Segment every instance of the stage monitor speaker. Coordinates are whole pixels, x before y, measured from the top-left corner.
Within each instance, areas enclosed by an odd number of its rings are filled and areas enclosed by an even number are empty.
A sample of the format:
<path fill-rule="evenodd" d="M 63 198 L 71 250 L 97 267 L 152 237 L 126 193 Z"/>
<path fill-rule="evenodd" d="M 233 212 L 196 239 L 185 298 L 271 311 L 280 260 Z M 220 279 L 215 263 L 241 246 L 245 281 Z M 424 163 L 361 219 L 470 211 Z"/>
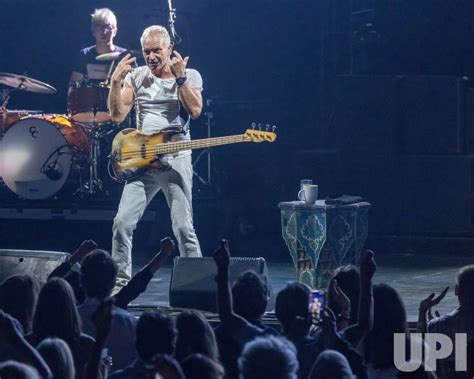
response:
<path fill-rule="evenodd" d="M 212 257 L 193 258 L 177 257 L 174 260 L 170 283 L 169 300 L 170 298 L 170 306 L 180 308 L 189 308 L 212 312 L 217 312 L 217 306 L 216 283 L 215 278 L 217 271 L 215 263 Z M 268 280 L 268 272 L 266 262 L 264 258 L 231 257 L 230 261 L 229 274 L 229 280 L 232 285 L 241 273 L 251 270 L 257 273 L 264 281 L 267 285 L 269 299 L 267 307 L 267 311 L 272 310 L 274 306 L 274 295 L 270 284 Z"/>
<path fill-rule="evenodd" d="M 55 268 L 66 260 L 69 255 L 69 253 L 48 251 L 24 250 L 0 249 L 0 281 L 2 281 L 9 276 L 18 274 L 25 275 L 29 275 L 37 280 L 41 284 L 46 282 L 49 275 Z"/>

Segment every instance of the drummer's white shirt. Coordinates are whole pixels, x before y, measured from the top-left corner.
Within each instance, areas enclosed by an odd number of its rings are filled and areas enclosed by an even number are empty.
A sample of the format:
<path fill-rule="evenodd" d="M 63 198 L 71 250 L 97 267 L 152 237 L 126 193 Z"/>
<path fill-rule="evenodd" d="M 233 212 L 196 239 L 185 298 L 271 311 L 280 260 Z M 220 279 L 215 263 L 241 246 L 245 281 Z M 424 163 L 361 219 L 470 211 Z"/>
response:
<path fill-rule="evenodd" d="M 177 141 L 190 140 L 189 127 L 189 118 L 185 121 L 180 115 L 180 111 L 181 105 L 179 100 L 178 87 L 174 78 L 166 79 L 161 79 L 154 76 L 148 66 L 141 66 L 129 73 L 125 78 L 124 83 L 132 88 L 134 92 L 137 108 L 137 128 L 144 133 L 149 134 L 156 133 L 171 126 L 180 126 L 187 130 L 186 134 L 177 134 L 172 137 L 172 142 Z M 193 69 L 186 69 L 187 82 L 191 87 L 202 89 L 203 83 L 202 78 L 198 71 Z M 178 156 L 183 156 L 191 154 L 191 150 L 179 152 Z"/>

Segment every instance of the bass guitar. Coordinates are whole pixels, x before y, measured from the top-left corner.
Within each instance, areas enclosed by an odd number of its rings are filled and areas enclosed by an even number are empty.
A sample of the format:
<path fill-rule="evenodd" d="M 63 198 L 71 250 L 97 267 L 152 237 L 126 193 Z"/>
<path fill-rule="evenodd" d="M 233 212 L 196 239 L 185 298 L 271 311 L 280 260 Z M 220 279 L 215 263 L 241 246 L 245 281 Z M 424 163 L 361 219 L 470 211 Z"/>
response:
<path fill-rule="evenodd" d="M 116 135 L 112 143 L 112 149 L 109 159 L 109 173 L 113 179 L 119 182 L 126 182 L 135 179 L 144 173 L 147 169 L 158 169 L 165 170 L 170 167 L 166 162 L 162 161 L 161 157 L 166 154 L 173 154 L 185 150 L 207 148 L 224 145 L 248 142 L 260 143 L 261 142 L 274 142 L 276 139 L 275 126 L 271 131 L 267 130 L 249 129 L 243 134 L 186 141 L 170 142 L 171 136 L 177 132 L 175 130 L 167 131 L 149 135 L 144 134 L 137 130 L 128 128 L 123 130 Z"/>

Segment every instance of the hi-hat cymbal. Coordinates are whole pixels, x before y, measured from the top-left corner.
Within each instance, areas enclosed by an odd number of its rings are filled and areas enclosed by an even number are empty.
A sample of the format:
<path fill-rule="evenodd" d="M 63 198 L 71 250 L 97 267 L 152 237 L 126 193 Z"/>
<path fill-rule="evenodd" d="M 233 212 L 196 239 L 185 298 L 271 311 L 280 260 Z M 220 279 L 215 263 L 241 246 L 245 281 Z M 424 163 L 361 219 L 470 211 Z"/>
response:
<path fill-rule="evenodd" d="M 0 84 L 26 91 L 47 94 L 52 94 L 56 93 L 56 89 L 48 84 L 32 78 L 15 74 L 9 73 L 0 72 Z"/>
<path fill-rule="evenodd" d="M 98 61 L 112 61 L 122 56 L 124 56 L 128 53 L 134 55 L 141 54 L 141 50 L 127 50 L 121 52 L 117 51 L 103 54 L 97 56 L 96 59 Z"/>

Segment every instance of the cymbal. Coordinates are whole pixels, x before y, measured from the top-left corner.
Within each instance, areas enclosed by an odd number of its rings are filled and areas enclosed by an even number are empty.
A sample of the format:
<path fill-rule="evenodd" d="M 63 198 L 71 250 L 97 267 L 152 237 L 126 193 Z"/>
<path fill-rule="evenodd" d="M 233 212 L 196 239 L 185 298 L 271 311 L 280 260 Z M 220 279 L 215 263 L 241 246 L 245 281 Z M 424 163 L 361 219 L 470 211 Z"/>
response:
<path fill-rule="evenodd" d="M 96 58 L 97 61 L 111 61 L 115 60 L 121 56 L 125 56 L 128 53 L 134 55 L 141 54 L 141 50 L 126 50 L 128 51 L 117 52 L 119 51 L 107 53 L 99 55 Z"/>
<path fill-rule="evenodd" d="M 45 112 L 42 110 L 36 110 L 18 109 L 7 109 L 6 111 L 9 113 L 29 114 L 42 114 Z"/>
<path fill-rule="evenodd" d="M 53 94 L 57 92 L 55 88 L 48 84 L 32 78 L 15 74 L 9 73 L 0 72 L 0 84 L 26 91 L 47 94 Z"/>

